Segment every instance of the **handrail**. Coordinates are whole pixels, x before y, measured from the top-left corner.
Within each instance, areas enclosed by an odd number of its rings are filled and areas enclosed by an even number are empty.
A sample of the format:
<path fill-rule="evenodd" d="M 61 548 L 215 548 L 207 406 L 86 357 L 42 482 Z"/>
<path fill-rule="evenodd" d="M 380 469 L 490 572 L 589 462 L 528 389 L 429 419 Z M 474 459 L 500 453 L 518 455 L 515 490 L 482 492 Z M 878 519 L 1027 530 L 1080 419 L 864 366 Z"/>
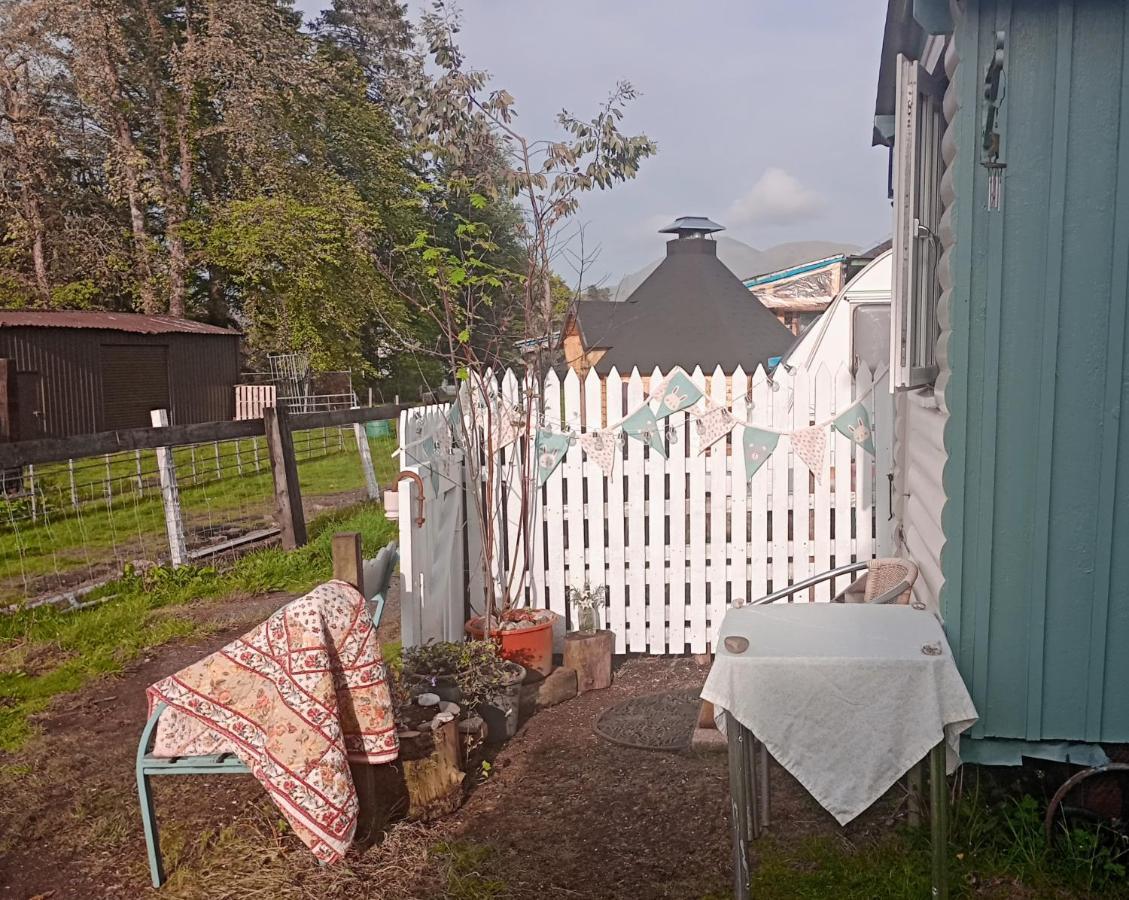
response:
<path fill-rule="evenodd" d="M 771 603 L 776 600 L 791 596 L 800 591 L 836 577 L 853 573 L 868 568 L 868 562 L 864 561 L 839 567 L 801 581 L 752 602 L 747 605 L 759 605 Z"/>

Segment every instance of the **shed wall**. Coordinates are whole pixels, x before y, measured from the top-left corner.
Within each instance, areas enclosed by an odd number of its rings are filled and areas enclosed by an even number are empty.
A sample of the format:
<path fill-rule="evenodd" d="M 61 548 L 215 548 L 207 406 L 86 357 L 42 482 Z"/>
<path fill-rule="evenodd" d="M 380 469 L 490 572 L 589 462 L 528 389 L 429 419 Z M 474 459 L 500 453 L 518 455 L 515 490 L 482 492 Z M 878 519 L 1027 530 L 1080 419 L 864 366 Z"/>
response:
<path fill-rule="evenodd" d="M 61 437 L 106 429 L 102 378 L 101 345 L 167 346 L 172 424 L 227 420 L 234 418 L 234 386 L 239 376 L 238 335 L 140 334 L 108 330 L 35 327 L 0 328 L 0 357 L 15 358 L 18 372 L 35 372 L 39 374 L 37 388 L 42 414 L 39 435 L 21 435 L 21 440 L 36 437 Z"/>
<path fill-rule="evenodd" d="M 1120 414 L 1129 396 L 1125 333 L 1129 286 L 1129 20 L 1122 0 L 969 0 L 956 33 L 960 51 L 957 173 L 949 357 L 946 493 L 942 606 L 961 667 L 982 717 L 973 736 L 1128 742 L 1129 626 L 1129 424 Z M 1006 97 L 999 126 L 1005 170 L 1000 210 L 987 209 L 987 170 L 978 163 L 983 118 L 982 82 L 998 30 L 1006 33 Z"/>

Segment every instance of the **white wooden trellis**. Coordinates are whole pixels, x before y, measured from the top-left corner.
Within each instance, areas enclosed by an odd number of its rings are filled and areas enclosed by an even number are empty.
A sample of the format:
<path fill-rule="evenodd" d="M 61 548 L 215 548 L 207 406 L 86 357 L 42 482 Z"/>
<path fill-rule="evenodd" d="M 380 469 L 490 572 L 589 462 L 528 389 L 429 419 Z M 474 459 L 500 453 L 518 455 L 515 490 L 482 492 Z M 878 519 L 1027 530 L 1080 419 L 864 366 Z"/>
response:
<path fill-rule="evenodd" d="M 496 455 L 493 484 L 467 485 L 457 454 L 440 453 L 432 463 L 411 452 L 412 442 L 442 429 L 448 407 L 424 407 L 401 415 L 402 462 L 421 474 L 436 515 L 417 536 L 402 482 L 400 506 L 402 568 L 411 604 L 434 611 L 444 636 L 457 636 L 464 595 L 472 609 L 481 610 L 485 593 L 481 539 L 472 500 L 474 490 L 491 490 L 498 499 L 494 580 L 520 586 L 520 600 L 571 618 L 566 588 L 605 585 L 607 598 L 600 622 L 616 634 L 616 652 L 700 653 L 712 650 L 725 610 L 740 600 L 751 600 L 814 573 L 892 551 L 886 475 L 891 469 L 893 411 L 885 375 L 875 384 L 865 367 L 853 375 L 845 366 L 837 371 L 797 372 L 791 389 L 774 385 L 764 370 L 704 373 L 696 368 L 689 376 L 713 401 L 730 406 L 738 420 L 787 433 L 826 420 L 863 396 L 874 425 L 877 459 L 826 425 L 827 447 L 819 481 L 814 478 L 785 437 L 752 481 L 745 480 L 740 426 L 703 453 L 694 417 L 682 412 L 665 419 L 667 458 L 634 439 L 619 445 L 614 473 L 607 478 L 575 442 L 544 487 L 535 491 L 526 527 L 522 524 L 522 460 L 534 450 L 517 442 Z M 604 380 L 592 371 L 583 381 L 571 370 L 562 380 L 550 371 L 541 386 L 545 422 L 554 429 L 593 430 L 617 423 L 645 400 L 644 377 L 636 370 L 623 377 L 614 368 Z M 510 371 L 499 381 L 499 396 L 514 404 L 528 394 Z M 827 601 L 845 584 L 823 585 L 793 601 Z M 435 627 L 422 622 L 416 631 L 406 628 L 405 641 L 436 639 Z M 443 489 L 432 499 L 429 474 L 431 465 L 443 467 Z M 664 373 L 649 372 L 648 387 L 658 384 Z M 513 575 L 529 560 L 529 571 Z"/>

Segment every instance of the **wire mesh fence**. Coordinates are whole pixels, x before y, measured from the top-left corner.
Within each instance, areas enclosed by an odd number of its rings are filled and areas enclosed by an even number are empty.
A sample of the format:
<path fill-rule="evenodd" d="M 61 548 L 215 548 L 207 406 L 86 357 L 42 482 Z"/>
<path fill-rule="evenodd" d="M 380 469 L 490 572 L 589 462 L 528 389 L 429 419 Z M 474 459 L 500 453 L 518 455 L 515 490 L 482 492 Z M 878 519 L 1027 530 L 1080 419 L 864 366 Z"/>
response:
<path fill-rule="evenodd" d="M 169 551 L 156 450 L 136 450 L 34 466 L 6 474 L 0 496 L 0 607 L 33 604 L 65 594 L 70 600 L 129 566 L 142 567 L 168 562 Z M 268 539 L 275 531 L 273 481 L 265 437 L 182 445 L 172 450 L 189 557 L 199 561 L 237 552 L 250 541 Z M 293 442 L 307 518 L 366 498 L 365 480 L 353 426 L 347 425 L 294 431 Z M 380 436 L 385 424 L 365 435 L 382 485 L 393 476 L 394 432 Z"/>

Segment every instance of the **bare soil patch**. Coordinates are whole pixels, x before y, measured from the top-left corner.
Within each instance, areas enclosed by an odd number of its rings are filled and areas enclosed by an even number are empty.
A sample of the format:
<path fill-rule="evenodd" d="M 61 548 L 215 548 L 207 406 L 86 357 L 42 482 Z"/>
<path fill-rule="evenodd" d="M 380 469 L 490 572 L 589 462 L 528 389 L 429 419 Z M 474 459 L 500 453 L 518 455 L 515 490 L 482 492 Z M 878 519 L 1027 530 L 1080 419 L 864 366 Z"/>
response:
<path fill-rule="evenodd" d="M 730 882 L 726 755 L 640 751 L 613 745 L 597 737 L 592 726 L 603 711 L 631 697 L 698 687 L 708 670 L 690 659 L 638 659 L 620 665 L 612 688 L 592 692 L 535 715 L 492 760 L 489 775 L 468 774 L 469 798 L 460 810 L 437 827 L 395 826 L 375 848 L 358 848 L 341 865 L 323 869 L 284 827 L 258 784 L 249 777 L 156 779 L 156 801 L 171 879 L 158 896 L 173 898 L 247 897 L 397 900 L 442 897 L 557 898 L 702 898 L 727 896 Z M 0 758 L 0 898 L 140 897 L 150 894 L 133 770 L 137 739 L 146 716 L 144 687 L 219 647 L 287 601 L 290 595 L 276 595 L 189 608 L 211 631 L 206 637 L 163 646 L 117 677 L 103 679 L 60 701 L 41 719 L 44 733 L 18 754 Z M 775 832 L 781 840 L 838 830 L 833 821 L 779 768 L 773 770 Z M 891 803 L 881 803 L 844 832 L 846 839 L 862 839 L 886 829 Z M 472 893 L 453 889 L 452 856 L 473 850 Z M 381 631 L 384 642 L 399 638 L 398 592 L 392 594 Z"/>

